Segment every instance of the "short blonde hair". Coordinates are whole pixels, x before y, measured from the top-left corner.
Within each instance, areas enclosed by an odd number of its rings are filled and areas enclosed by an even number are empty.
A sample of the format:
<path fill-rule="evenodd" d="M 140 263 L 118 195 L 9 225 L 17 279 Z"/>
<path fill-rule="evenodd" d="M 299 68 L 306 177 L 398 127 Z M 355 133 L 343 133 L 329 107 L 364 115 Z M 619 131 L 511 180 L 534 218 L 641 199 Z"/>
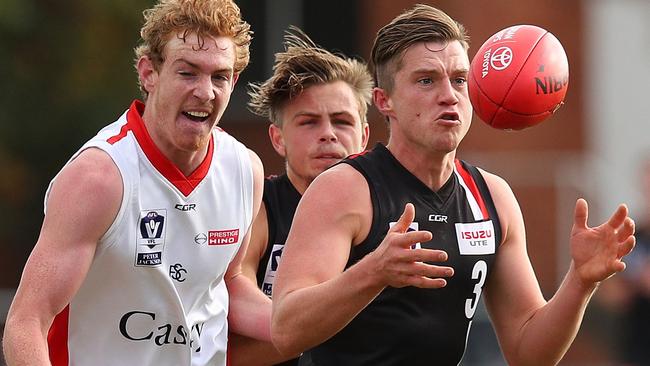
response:
<path fill-rule="evenodd" d="M 411 45 L 422 42 L 444 42 L 459 41 L 467 52 L 469 45 L 469 38 L 463 25 L 453 19 L 443 11 L 427 5 L 419 4 L 399 15 L 388 24 L 379 30 L 372 48 L 371 59 L 375 80 L 378 86 L 390 92 L 394 85 L 393 75 L 400 69 L 403 54 Z"/>
<path fill-rule="evenodd" d="M 206 36 L 221 36 L 230 37 L 235 45 L 235 55 L 234 72 L 239 73 L 245 69 L 249 62 L 250 57 L 249 48 L 252 36 L 249 24 L 242 20 L 239 7 L 231 0 L 162 0 L 152 8 L 143 11 L 144 23 L 140 32 L 142 41 L 140 45 L 135 48 L 136 64 L 141 57 L 146 56 L 151 59 L 156 70 L 164 62 L 163 52 L 171 34 L 177 33 L 183 41 L 190 33 L 195 33 L 202 45 Z M 139 85 L 146 99 L 147 92 Z"/>
<path fill-rule="evenodd" d="M 286 102 L 297 96 L 305 89 L 314 85 L 325 84 L 337 81 L 343 81 L 351 87 L 357 99 L 362 123 L 366 123 L 366 112 L 370 103 L 373 84 L 372 77 L 366 64 L 361 61 L 334 54 L 317 45 L 303 32 L 299 28 L 291 26 L 285 33 L 284 42 L 285 51 L 276 53 L 272 76 L 263 83 L 250 83 L 248 93 L 251 98 L 248 104 L 251 111 L 260 116 L 267 118 L 275 125 L 282 126 L 281 111 Z"/>

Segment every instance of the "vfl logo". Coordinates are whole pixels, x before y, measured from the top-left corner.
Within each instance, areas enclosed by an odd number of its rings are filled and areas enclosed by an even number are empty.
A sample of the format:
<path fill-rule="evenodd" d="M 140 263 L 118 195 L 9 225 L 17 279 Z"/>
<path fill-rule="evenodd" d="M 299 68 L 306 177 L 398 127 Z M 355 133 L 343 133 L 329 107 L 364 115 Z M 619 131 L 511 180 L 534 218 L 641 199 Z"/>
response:
<path fill-rule="evenodd" d="M 169 273 L 170 277 L 178 282 L 184 282 L 186 278 L 187 270 L 183 268 L 182 264 L 178 263 L 169 266 Z"/>
<path fill-rule="evenodd" d="M 147 210 L 141 211 L 138 231 L 139 235 L 137 239 L 135 265 L 138 266 L 156 266 L 162 264 L 162 251 L 164 246 L 166 227 L 165 222 L 166 210 L 161 209 L 159 210 Z"/>
<path fill-rule="evenodd" d="M 239 229 L 234 229 L 230 230 L 208 231 L 208 245 L 225 245 L 236 244 L 238 241 L 239 233 Z"/>
<path fill-rule="evenodd" d="M 271 297 L 272 293 L 272 289 L 277 270 L 279 265 L 283 250 L 285 244 L 274 244 L 272 248 L 269 260 L 266 267 L 265 276 L 262 286 L 262 290 L 267 296 Z"/>
<path fill-rule="evenodd" d="M 503 47 L 496 49 L 492 54 L 490 60 L 490 64 L 495 70 L 500 71 L 506 69 L 510 64 L 513 58 L 513 54 L 512 50 L 508 47 Z"/>

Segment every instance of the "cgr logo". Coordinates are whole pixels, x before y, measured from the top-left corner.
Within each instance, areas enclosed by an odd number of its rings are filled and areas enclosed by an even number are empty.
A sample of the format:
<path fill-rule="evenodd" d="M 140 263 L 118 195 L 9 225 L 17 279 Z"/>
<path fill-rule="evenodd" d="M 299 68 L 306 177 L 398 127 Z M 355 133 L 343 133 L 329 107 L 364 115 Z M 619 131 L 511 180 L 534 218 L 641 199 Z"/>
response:
<path fill-rule="evenodd" d="M 132 311 L 123 315 L 120 320 L 119 327 L 120 334 L 125 338 L 131 341 L 151 341 L 158 346 L 166 346 L 171 344 L 182 345 L 187 345 L 195 352 L 201 352 L 201 346 L 197 344 L 200 339 L 204 323 L 202 322 L 193 325 L 189 330 L 183 325 L 173 325 L 169 323 L 155 324 L 156 314 L 152 312 L 140 311 Z"/>
<path fill-rule="evenodd" d="M 195 212 L 196 208 L 196 204 L 177 204 L 173 207 L 176 209 L 180 211 L 186 212 L 194 210 Z"/>
<path fill-rule="evenodd" d="M 431 214 L 428 216 L 428 220 L 431 222 L 441 222 L 448 223 L 448 216 L 444 215 L 436 214 Z"/>

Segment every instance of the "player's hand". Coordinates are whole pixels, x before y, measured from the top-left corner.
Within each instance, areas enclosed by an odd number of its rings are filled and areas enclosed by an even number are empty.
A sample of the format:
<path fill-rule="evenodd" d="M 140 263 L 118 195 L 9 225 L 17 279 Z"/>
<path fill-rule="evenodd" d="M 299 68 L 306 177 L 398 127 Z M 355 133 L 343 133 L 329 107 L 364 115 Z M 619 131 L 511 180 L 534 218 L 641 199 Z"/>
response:
<path fill-rule="evenodd" d="M 447 260 L 447 253 L 441 250 L 425 249 L 411 249 L 417 243 L 432 240 L 432 233 L 428 231 L 409 231 L 409 227 L 415 216 L 415 207 L 408 202 L 401 217 L 389 231 L 383 241 L 372 254 L 375 265 L 376 273 L 387 286 L 398 287 L 413 286 L 423 288 L 440 288 L 446 286 L 446 280 L 442 277 L 449 277 L 453 275 L 453 268 L 440 266 L 424 263 L 427 262 L 443 262 Z"/>
<path fill-rule="evenodd" d="M 571 253 L 574 268 L 577 272 L 580 280 L 586 285 L 596 283 L 604 280 L 616 273 L 625 270 L 625 264 L 621 258 L 631 252 L 635 244 L 635 237 L 633 236 L 635 229 L 634 221 L 628 215 L 628 210 L 626 206 L 621 204 L 607 222 L 593 228 L 587 227 L 588 211 L 588 204 L 583 198 L 576 202 L 574 223 L 571 233 Z"/>

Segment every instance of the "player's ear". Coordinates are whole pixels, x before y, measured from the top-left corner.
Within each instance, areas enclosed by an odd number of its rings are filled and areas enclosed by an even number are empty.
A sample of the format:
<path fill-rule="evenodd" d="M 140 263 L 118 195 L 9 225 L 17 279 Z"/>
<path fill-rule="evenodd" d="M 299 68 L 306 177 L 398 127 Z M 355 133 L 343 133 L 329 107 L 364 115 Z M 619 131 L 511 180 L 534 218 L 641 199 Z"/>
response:
<path fill-rule="evenodd" d="M 387 91 L 383 88 L 375 87 L 372 92 L 373 92 L 373 102 L 380 113 L 385 116 L 389 117 L 393 115 L 393 110 L 392 101 Z"/>
<path fill-rule="evenodd" d="M 361 150 L 365 150 L 369 141 L 369 137 L 370 131 L 369 125 L 367 122 L 363 122 L 362 125 L 362 139 Z"/>
<path fill-rule="evenodd" d="M 151 59 L 147 56 L 143 56 L 139 58 L 136 66 L 140 83 L 147 93 L 151 93 L 157 81 L 158 73 L 155 68 Z"/>
<path fill-rule="evenodd" d="M 286 157 L 286 151 L 283 137 L 282 133 L 282 129 L 273 123 L 270 123 L 268 133 L 273 147 L 280 156 Z"/>
<path fill-rule="evenodd" d="M 232 82 L 231 91 L 233 91 L 236 84 L 239 78 L 239 75 L 241 74 L 235 73 L 234 73 L 232 78 Z"/>

